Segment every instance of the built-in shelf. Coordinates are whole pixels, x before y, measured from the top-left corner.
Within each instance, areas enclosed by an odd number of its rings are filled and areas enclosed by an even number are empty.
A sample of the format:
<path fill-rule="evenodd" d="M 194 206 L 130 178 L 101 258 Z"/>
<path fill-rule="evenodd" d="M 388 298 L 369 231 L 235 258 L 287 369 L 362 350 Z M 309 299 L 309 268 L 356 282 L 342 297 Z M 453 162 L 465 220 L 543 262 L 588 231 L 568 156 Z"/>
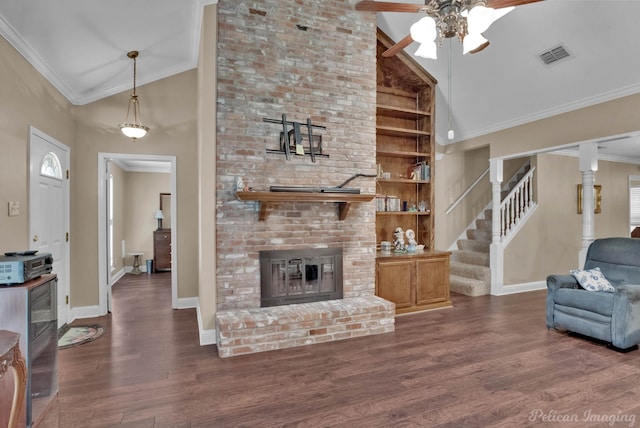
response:
<path fill-rule="evenodd" d="M 423 212 L 415 211 L 377 211 L 376 214 L 379 215 L 383 216 L 394 215 L 401 215 L 420 216 L 428 216 L 431 214 L 430 211 Z"/>
<path fill-rule="evenodd" d="M 378 125 L 376 127 L 377 132 L 379 135 L 396 136 L 406 137 L 407 136 L 430 136 L 431 132 L 414 129 L 411 129 L 395 127 Z"/>
<path fill-rule="evenodd" d="M 420 116 L 427 117 L 431 114 L 429 112 L 413 109 L 409 109 L 398 107 L 386 105 L 377 105 L 377 114 L 383 116 L 404 119 L 415 119 Z"/>
<path fill-rule="evenodd" d="M 344 220 L 348 213 L 351 203 L 362 203 L 371 201 L 376 196 L 373 194 L 332 193 L 314 192 L 281 192 L 259 191 L 255 192 L 249 191 L 240 191 L 236 193 L 240 200 L 247 201 L 256 201 L 260 203 L 259 221 L 266 220 L 267 208 L 270 203 L 287 202 L 321 202 L 319 203 L 330 202 L 337 203 L 339 210 L 339 219 Z"/>
<path fill-rule="evenodd" d="M 411 184 L 411 183 L 416 184 L 426 184 L 430 183 L 430 180 L 425 180 L 403 179 L 391 179 L 377 178 L 377 181 L 380 182 L 396 183 Z"/>
<path fill-rule="evenodd" d="M 377 150 L 377 156 L 384 156 L 404 158 L 430 158 L 430 154 L 425 152 L 405 151 L 381 150 Z"/>
<path fill-rule="evenodd" d="M 380 93 L 392 94 L 393 95 L 404 97 L 412 99 L 415 99 L 416 94 L 415 92 L 411 92 L 394 87 L 386 86 L 382 86 L 378 85 L 376 90 Z"/>

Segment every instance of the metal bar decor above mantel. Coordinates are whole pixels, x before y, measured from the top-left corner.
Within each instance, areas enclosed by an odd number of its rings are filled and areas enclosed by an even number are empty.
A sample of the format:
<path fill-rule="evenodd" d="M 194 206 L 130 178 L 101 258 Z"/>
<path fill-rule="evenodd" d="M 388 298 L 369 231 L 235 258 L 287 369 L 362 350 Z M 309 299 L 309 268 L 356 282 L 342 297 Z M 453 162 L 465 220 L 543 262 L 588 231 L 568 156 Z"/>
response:
<path fill-rule="evenodd" d="M 282 119 L 277 119 L 263 118 L 263 122 L 278 124 L 282 125 L 282 130 L 279 134 L 279 139 L 280 149 L 266 149 L 267 153 L 281 154 L 285 154 L 287 160 L 290 160 L 292 153 L 299 156 L 310 155 L 312 162 L 316 162 L 316 157 L 328 158 L 329 154 L 323 154 L 322 141 L 322 135 L 314 135 L 313 128 L 326 130 L 325 126 L 312 124 L 311 118 L 307 118 L 306 123 L 291 121 L 287 120 L 286 114 L 282 114 Z M 303 141 L 305 137 L 308 143 L 308 147 L 304 148 Z M 302 131 L 303 127 L 306 128 L 306 132 Z M 291 129 L 288 128 L 291 124 Z"/>

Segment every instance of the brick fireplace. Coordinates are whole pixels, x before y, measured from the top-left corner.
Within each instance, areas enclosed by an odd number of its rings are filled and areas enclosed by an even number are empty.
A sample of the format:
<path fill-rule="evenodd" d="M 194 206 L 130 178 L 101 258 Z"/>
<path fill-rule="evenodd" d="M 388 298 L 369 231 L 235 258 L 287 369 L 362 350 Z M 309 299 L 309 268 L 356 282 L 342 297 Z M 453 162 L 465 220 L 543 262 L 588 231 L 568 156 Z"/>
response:
<path fill-rule="evenodd" d="M 238 200 L 235 190 L 236 179 L 240 177 L 246 186 L 265 192 L 271 186 L 335 186 L 357 173 L 375 174 L 376 56 L 376 15 L 355 12 L 355 0 L 314 2 L 300 0 L 240 1 L 219 3 L 217 141 L 217 320 L 218 348 L 225 347 L 224 356 L 309 343 L 308 337 L 326 335 L 321 341 L 393 331 L 393 307 L 375 296 L 375 208 L 373 202 L 353 204 L 344 220 L 339 220 L 335 203 L 299 202 L 270 203 L 265 220 L 259 221 L 257 203 Z M 261 308 L 260 251 L 342 247 L 343 301 L 335 300 L 282 307 Z M 284 113 L 290 121 L 304 122 L 309 118 L 316 124 L 327 127 L 321 132 L 323 157 L 293 156 L 289 159 L 267 151 L 279 148 L 279 126 L 263 122 L 264 118 L 280 118 Z M 322 317 L 333 320 L 331 325 L 295 328 L 296 334 L 304 336 L 303 340 L 277 339 L 250 328 L 275 317 L 278 326 L 300 323 L 311 325 Z M 368 194 L 376 193 L 374 178 L 359 178 L 349 184 Z M 247 328 L 231 342 L 231 326 Z M 343 328 L 347 332 L 355 329 L 355 334 L 335 334 Z M 229 348 L 231 343 L 243 346 L 242 350 Z M 295 311 L 305 314 L 301 322 Z M 254 345 L 267 340 L 268 346 Z"/>

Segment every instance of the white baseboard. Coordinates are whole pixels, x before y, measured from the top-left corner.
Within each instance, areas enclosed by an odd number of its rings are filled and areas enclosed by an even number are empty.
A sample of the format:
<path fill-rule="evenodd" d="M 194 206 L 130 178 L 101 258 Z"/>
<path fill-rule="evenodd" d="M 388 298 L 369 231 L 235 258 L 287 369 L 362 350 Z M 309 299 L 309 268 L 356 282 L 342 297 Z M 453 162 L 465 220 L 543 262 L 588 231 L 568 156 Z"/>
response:
<path fill-rule="evenodd" d="M 196 297 L 191 297 L 189 298 L 178 298 L 177 305 L 177 309 L 185 309 L 196 308 L 198 305 L 198 298 Z"/>
<path fill-rule="evenodd" d="M 131 266 L 126 266 L 123 268 L 124 272 L 125 273 L 129 273 L 133 271 L 133 267 Z M 144 264 L 140 264 L 139 269 L 141 272 L 146 273 L 147 273 L 146 267 L 146 263 Z"/>
<path fill-rule="evenodd" d="M 100 313 L 99 305 L 92 305 L 94 306 L 75 307 L 71 308 L 70 312 L 71 320 L 67 321 L 70 323 L 76 319 L 91 318 L 99 317 L 105 315 Z"/>
<path fill-rule="evenodd" d="M 206 330 L 203 328 L 202 317 L 200 308 L 199 303 L 199 299 L 196 308 L 197 317 L 199 334 L 200 340 L 200 345 L 203 346 L 209 345 L 216 344 L 216 330 L 214 329 Z"/>
<path fill-rule="evenodd" d="M 111 278 L 111 286 L 112 286 L 117 283 L 118 280 L 122 278 L 125 274 L 125 269 L 123 268 L 118 271 L 114 273 L 112 273 Z"/>
<path fill-rule="evenodd" d="M 534 282 L 509 285 L 503 285 L 498 293 L 493 295 L 506 295 L 539 290 L 546 290 L 547 286 L 546 281 L 538 281 Z"/>

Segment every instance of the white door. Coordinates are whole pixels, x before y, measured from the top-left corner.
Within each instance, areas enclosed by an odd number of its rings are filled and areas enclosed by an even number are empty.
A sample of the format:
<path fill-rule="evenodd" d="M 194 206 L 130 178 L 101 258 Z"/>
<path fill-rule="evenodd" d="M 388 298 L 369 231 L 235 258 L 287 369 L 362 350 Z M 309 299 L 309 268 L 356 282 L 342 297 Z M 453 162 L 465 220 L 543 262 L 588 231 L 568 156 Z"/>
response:
<path fill-rule="evenodd" d="M 29 217 L 30 245 L 30 250 L 36 250 L 40 253 L 51 253 L 53 258 L 53 273 L 57 273 L 58 281 L 58 327 L 68 322 L 69 318 L 69 183 L 68 175 L 70 151 L 68 147 L 32 127 L 29 140 L 30 146 Z"/>

